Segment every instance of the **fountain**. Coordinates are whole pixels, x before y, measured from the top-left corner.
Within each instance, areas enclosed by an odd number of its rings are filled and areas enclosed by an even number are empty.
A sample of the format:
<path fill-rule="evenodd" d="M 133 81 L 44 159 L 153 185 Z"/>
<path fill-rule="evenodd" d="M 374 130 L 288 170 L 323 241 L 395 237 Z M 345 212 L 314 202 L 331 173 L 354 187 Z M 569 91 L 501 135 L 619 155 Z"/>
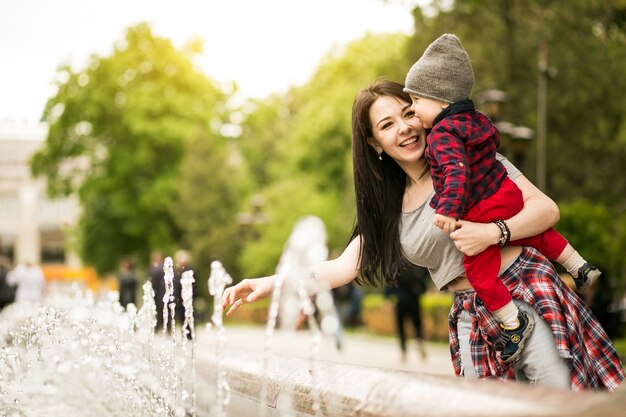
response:
<path fill-rule="evenodd" d="M 116 300 L 94 300 L 92 295 L 75 291 L 71 294 L 58 293 L 47 296 L 46 305 L 14 304 L 2 311 L 2 327 L 0 331 L 0 415 L 13 416 L 77 416 L 81 415 L 100 416 L 124 415 L 128 416 L 173 415 L 175 408 L 175 398 L 155 376 L 166 367 L 161 359 L 154 360 L 153 349 L 155 345 L 145 331 L 136 331 L 134 327 L 146 318 L 146 312 L 142 309 L 134 317 L 132 308 L 125 312 Z"/>
<path fill-rule="evenodd" d="M 13 304 L 0 312 L 0 416 L 22 417 L 45 416 L 203 417 L 286 416 L 458 416 L 590 416 L 623 415 L 626 402 L 626 391 L 615 393 L 573 393 L 519 384 L 477 381 L 348 365 L 326 361 L 319 356 L 320 344 L 337 330 L 337 321 L 329 289 L 317 286 L 309 277 L 306 265 L 323 260 L 327 257 L 323 225 L 318 219 L 309 217 L 298 223 L 288 241 L 277 268 L 278 283 L 273 290 L 263 350 L 259 353 L 229 345 L 220 302 L 214 302 L 212 324 L 196 330 L 193 318 L 192 294 L 193 272 L 183 274 L 181 296 L 185 311 L 182 327 L 177 329 L 174 321 L 173 274 L 171 257 L 165 264 L 166 293 L 163 312 L 156 312 L 153 287 L 147 281 L 143 286 L 143 302 L 139 310 L 130 304 L 125 311 L 114 297 L 98 297 L 77 287 L 50 288 L 44 304 Z M 276 357 L 271 350 L 275 331 L 294 332 L 299 310 L 304 312 L 310 336 L 310 358 Z M 211 263 L 209 291 L 219 301 L 225 288 L 232 280 L 219 261 Z M 163 313 L 163 329 L 155 333 L 156 315 Z"/>
<path fill-rule="evenodd" d="M 220 365 L 220 358 L 223 347 L 226 341 L 223 323 L 223 317 L 222 296 L 226 286 L 232 284 L 232 279 L 226 272 L 222 265 L 219 261 L 213 261 L 211 265 L 211 274 L 208 282 L 209 286 L 209 293 L 214 296 L 214 311 L 212 317 L 212 321 L 217 329 L 216 346 L 215 350 L 217 382 L 217 404 L 218 408 L 217 417 L 225 417 L 227 414 L 227 410 L 230 399 L 228 381 L 227 383 L 225 370 Z"/>
<path fill-rule="evenodd" d="M 276 270 L 276 277 L 270 303 L 263 360 L 262 374 L 268 376 L 273 336 L 279 316 L 283 328 L 290 332 L 295 332 L 298 315 L 302 312 L 306 318 L 311 337 L 311 366 L 310 373 L 314 400 L 319 386 L 316 380 L 317 373 L 316 366 L 322 334 L 315 315 L 316 309 L 311 299 L 315 296 L 320 298 L 325 308 L 319 310 L 323 332 L 331 335 L 338 330 L 339 324 L 330 292 L 330 288 L 322 286 L 311 278 L 306 266 L 327 260 L 328 255 L 325 228 L 321 220 L 313 216 L 307 216 L 297 222 L 288 240 Z M 268 379 L 262 381 L 258 415 L 265 416 L 267 412 L 266 408 Z M 278 407 L 284 410 L 290 410 L 292 405 L 289 398 L 281 397 L 286 401 Z M 315 399 L 312 404 L 313 414 L 318 415 L 319 405 Z"/>

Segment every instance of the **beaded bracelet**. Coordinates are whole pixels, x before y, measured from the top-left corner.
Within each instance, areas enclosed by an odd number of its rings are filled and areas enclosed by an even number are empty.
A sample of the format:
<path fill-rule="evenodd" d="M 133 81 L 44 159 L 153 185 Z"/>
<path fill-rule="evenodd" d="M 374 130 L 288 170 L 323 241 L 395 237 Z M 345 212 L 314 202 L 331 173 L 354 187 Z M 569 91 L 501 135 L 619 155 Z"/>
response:
<path fill-rule="evenodd" d="M 501 232 L 500 240 L 498 244 L 500 246 L 504 246 L 509 243 L 510 239 L 510 231 L 505 221 L 501 220 L 497 220 L 492 222 L 497 225 L 499 228 Z"/>

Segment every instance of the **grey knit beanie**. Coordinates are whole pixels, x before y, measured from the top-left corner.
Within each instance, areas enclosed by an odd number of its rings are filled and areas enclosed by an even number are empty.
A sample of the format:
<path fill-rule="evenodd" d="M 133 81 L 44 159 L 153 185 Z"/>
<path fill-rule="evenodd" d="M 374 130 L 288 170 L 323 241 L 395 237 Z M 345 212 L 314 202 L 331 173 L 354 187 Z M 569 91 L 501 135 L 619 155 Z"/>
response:
<path fill-rule="evenodd" d="M 474 82 L 474 75 L 470 60 L 458 37 L 452 34 L 444 34 L 430 44 L 424 53 L 409 71 L 406 77 L 404 91 L 421 96 L 440 100 L 448 103 L 452 103 L 470 98 Z"/>

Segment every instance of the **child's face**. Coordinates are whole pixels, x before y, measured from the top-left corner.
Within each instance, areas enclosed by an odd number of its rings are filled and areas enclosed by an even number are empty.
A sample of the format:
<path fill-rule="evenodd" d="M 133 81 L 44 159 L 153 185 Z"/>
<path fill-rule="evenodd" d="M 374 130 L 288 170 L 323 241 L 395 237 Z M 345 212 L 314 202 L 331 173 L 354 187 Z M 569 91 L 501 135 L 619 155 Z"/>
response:
<path fill-rule="evenodd" d="M 419 96 L 414 94 L 410 94 L 412 101 L 412 108 L 416 115 L 421 121 L 425 128 L 432 128 L 433 122 L 442 110 L 448 106 L 448 104 L 439 100 Z"/>

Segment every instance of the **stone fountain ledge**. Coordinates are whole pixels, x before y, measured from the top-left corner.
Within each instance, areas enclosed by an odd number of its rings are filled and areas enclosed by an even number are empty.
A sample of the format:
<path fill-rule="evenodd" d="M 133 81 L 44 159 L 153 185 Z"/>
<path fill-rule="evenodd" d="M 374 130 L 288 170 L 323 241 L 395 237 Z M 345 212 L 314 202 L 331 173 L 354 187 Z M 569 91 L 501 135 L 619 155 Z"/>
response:
<path fill-rule="evenodd" d="M 315 365 L 317 380 L 322 382 L 315 387 L 311 383 L 311 360 L 271 355 L 266 376 L 262 373 L 263 354 L 240 349 L 230 349 L 221 358 L 221 366 L 225 368 L 231 392 L 229 416 L 261 416 L 260 409 L 266 416 L 314 416 L 314 403 L 319 405 L 318 416 L 417 417 L 459 417 L 481 417 L 550 416 L 587 417 L 626 416 L 626 390 L 623 386 L 616 393 L 598 392 L 572 392 L 512 382 L 466 380 L 452 376 L 448 377 L 396 371 L 319 361 Z M 198 384 L 211 384 L 215 377 L 215 359 L 205 351 L 197 360 Z M 265 378 L 268 384 L 266 406 L 259 408 L 261 385 Z M 210 406 L 201 402 L 203 388 L 197 384 L 199 409 Z"/>
<path fill-rule="evenodd" d="M 320 360 L 315 362 L 285 354 L 270 354 L 264 367 L 265 355 L 255 346 L 242 347 L 222 346 L 219 355 L 215 354 L 217 346 L 215 334 L 202 335 L 195 344 L 189 343 L 173 352 L 170 340 L 159 332 L 148 342 L 145 333 L 130 330 L 129 315 L 113 303 L 96 303 L 78 298 L 70 298 L 42 307 L 13 306 L 0 313 L 0 416 L 21 416 L 71 417 L 87 415 L 97 417 L 123 416 L 212 417 L 223 415 L 234 417 L 257 416 L 357 416 L 380 417 L 436 416 L 493 417 L 537 416 L 598 417 L 626 415 L 626 388 L 616 393 L 594 392 L 575 393 L 522 384 L 471 380 L 350 365 Z M 224 415 L 216 408 L 218 368 L 224 372 L 229 386 L 230 402 Z M 191 408 L 190 396 L 182 397 L 182 391 L 195 394 L 196 406 Z M 193 344 L 195 355 L 195 380 L 189 353 Z M 267 401 L 260 401 L 264 383 Z M 260 347 L 266 341 L 258 340 Z M 167 387 L 175 382 L 175 388 Z"/>

